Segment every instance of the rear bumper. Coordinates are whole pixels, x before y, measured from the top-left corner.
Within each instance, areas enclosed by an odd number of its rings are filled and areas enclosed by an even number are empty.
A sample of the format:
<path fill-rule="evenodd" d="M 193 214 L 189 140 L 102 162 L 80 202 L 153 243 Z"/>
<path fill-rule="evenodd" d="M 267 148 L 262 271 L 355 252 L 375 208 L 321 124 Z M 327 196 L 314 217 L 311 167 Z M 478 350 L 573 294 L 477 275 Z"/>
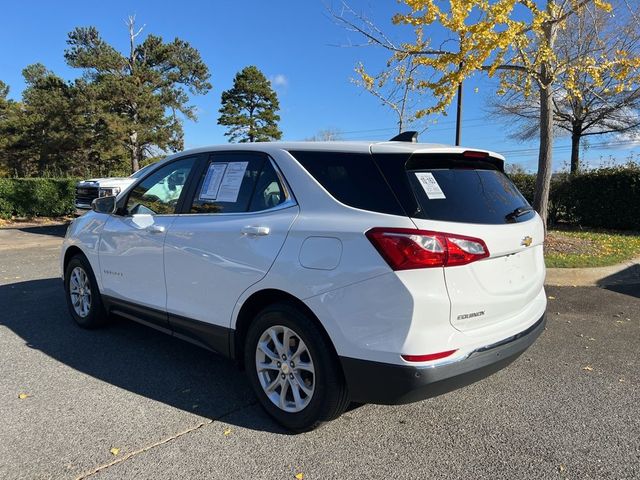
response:
<path fill-rule="evenodd" d="M 466 386 L 490 375 L 509 365 L 533 343 L 544 329 L 546 322 L 544 314 L 537 322 L 525 331 L 496 343 L 476 350 L 466 358 L 449 364 L 421 367 L 397 365 L 344 357 L 340 358 L 352 401 L 364 403 L 391 404 L 400 404 L 409 403 L 432 397 Z"/>

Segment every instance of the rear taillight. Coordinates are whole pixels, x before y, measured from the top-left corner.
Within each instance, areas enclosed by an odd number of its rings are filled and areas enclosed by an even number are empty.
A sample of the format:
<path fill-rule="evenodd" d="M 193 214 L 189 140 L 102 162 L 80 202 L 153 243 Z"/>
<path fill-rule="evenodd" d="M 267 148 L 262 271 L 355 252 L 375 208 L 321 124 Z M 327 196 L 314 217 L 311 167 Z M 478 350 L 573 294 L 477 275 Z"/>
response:
<path fill-rule="evenodd" d="M 489 252 L 483 240 L 476 238 L 446 233 L 402 228 L 374 228 L 366 232 L 366 236 L 393 270 L 400 270 L 465 265 L 489 256 Z"/>

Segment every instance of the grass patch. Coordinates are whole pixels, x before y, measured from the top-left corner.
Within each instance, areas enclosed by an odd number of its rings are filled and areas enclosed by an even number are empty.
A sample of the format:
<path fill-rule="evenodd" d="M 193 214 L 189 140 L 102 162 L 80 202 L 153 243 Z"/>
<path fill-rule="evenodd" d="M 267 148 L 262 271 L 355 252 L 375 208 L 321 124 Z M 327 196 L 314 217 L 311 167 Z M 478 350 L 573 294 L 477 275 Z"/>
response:
<path fill-rule="evenodd" d="M 617 264 L 640 256 L 640 234 L 634 233 L 604 232 L 594 231 L 549 231 L 545 244 L 545 263 L 548 268 L 571 268 L 607 266 Z"/>

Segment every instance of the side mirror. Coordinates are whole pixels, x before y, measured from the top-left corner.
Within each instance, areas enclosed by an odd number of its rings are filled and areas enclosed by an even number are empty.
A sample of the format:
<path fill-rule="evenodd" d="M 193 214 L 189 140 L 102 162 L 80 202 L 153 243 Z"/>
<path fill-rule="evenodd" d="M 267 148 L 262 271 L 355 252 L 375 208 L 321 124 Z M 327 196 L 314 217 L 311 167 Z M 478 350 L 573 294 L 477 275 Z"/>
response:
<path fill-rule="evenodd" d="M 98 213 L 111 214 L 116 211 L 116 196 L 108 196 L 104 197 L 97 198 L 93 200 L 91 206 L 92 210 Z"/>

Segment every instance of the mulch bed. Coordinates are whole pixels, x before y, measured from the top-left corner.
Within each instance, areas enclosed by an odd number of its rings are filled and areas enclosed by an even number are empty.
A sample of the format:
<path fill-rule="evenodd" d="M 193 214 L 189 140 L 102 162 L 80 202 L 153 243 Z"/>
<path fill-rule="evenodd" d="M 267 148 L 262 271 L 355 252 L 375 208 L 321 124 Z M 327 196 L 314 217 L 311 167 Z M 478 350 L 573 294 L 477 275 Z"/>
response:
<path fill-rule="evenodd" d="M 32 227 L 53 225 L 67 223 L 71 222 L 74 218 L 73 216 L 68 216 L 66 217 L 44 217 L 13 219 L 10 220 L 0 219 L 0 228 L 17 228 Z"/>
<path fill-rule="evenodd" d="M 551 253 L 574 254 L 579 254 L 588 255 L 598 250 L 598 243 L 588 239 L 565 236 L 558 232 L 549 232 L 545 240 L 545 252 Z"/>

